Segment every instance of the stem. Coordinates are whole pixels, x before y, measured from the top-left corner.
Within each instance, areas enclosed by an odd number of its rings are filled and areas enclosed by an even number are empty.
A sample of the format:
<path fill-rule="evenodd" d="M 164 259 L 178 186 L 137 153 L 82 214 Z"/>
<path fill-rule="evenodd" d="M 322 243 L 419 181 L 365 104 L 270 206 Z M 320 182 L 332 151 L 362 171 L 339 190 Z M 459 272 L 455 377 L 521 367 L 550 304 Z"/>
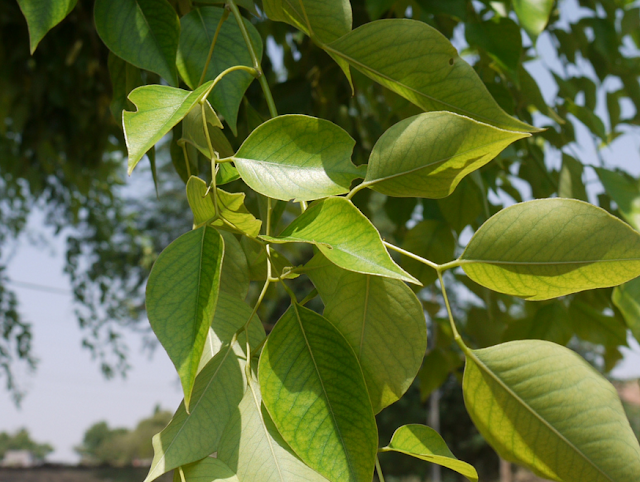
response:
<path fill-rule="evenodd" d="M 451 327 L 454 335 L 454 339 L 466 355 L 470 350 L 464 343 L 462 339 L 457 330 L 453 316 L 450 306 L 447 294 L 446 289 L 442 276 L 441 269 L 438 269 L 437 272 L 438 278 L 440 282 L 442 292 L 448 314 Z"/>
<path fill-rule="evenodd" d="M 228 68 L 221 72 L 213 81 L 211 85 L 202 97 L 203 101 L 207 98 L 213 89 L 220 80 L 226 75 L 234 71 L 238 71 L 240 70 L 245 71 L 256 77 L 262 74 L 257 70 L 253 68 L 243 65 L 237 65 Z"/>
<path fill-rule="evenodd" d="M 376 470 L 379 480 L 379 482 L 385 482 L 385 481 L 380 464 L 379 459 L 377 454 L 376 456 L 376 462 L 375 460 L 376 466 Z"/>
<path fill-rule="evenodd" d="M 271 117 L 277 117 L 278 113 L 267 81 L 263 74 L 260 63 L 260 61 L 257 56 L 244 22 L 243 18 L 236 4 L 235 0 L 227 0 L 227 4 L 236 19 L 241 32 L 247 46 L 248 51 L 252 59 L 254 67 L 258 74 L 257 76 L 268 106 Z"/>
<path fill-rule="evenodd" d="M 317 296 L 318 296 L 318 292 L 316 288 L 315 288 L 299 303 L 302 307 L 303 306 L 307 303 L 313 299 Z"/>
<path fill-rule="evenodd" d="M 301 214 L 305 212 L 308 206 L 306 201 L 300 201 Z"/>
<path fill-rule="evenodd" d="M 189 179 L 191 177 L 191 173 L 190 168 L 188 155 L 186 147 L 186 143 L 183 142 L 182 144 L 182 148 L 185 160 L 186 167 L 188 176 Z"/>
<path fill-rule="evenodd" d="M 346 195 L 346 199 L 351 199 L 356 193 L 365 188 L 368 187 L 369 183 L 363 182 L 362 183 L 356 186 Z"/>
<path fill-rule="evenodd" d="M 396 246 L 383 240 L 383 244 L 387 247 L 404 255 L 422 263 L 436 270 L 440 269 L 439 265 L 431 261 L 421 257 L 403 249 Z"/>
<path fill-rule="evenodd" d="M 204 131 L 210 153 L 210 157 L 212 174 L 212 179 L 211 183 L 213 200 L 214 208 L 214 212 L 217 216 L 219 214 L 217 194 L 216 177 L 216 162 L 217 154 L 214 150 L 212 144 L 208 130 L 208 127 L 206 118 L 205 103 L 201 103 L 201 114 L 203 126 Z"/>
<path fill-rule="evenodd" d="M 209 50 L 207 59 L 197 87 L 200 87 L 204 81 L 213 53 L 214 49 L 216 43 L 223 24 L 229 15 L 229 10 L 225 9 L 218 24 Z"/>

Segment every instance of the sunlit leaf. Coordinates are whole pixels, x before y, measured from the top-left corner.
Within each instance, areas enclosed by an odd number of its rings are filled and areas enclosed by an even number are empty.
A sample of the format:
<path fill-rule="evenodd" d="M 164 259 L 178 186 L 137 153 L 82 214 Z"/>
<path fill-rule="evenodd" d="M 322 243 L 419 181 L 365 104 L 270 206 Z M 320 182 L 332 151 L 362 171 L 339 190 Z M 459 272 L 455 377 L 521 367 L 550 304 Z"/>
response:
<path fill-rule="evenodd" d="M 181 29 L 180 42 L 177 57 L 177 67 L 181 77 L 191 89 L 197 88 L 206 64 L 210 47 L 224 9 L 215 7 L 197 7 L 180 19 Z M 215 79 L 221 72 L 236 65 L 254 66 L 246 44 L 236 20 L 231 16 L 222 25 L 203 82 Z M 209 98 L 214 107 L 224 118 L 235 135 L 239 107 L 245 92 L 255 77 L 245 71 L 236 71 L 228 74 L 218 82 Z M 243 19 L 245 26 L 249 33 L 254 50 L 259 60 L 262 58 L 263 48 L 261 36 L 251 22 Z"/>
<path fill-rule="evenodd" d="M 179 18 L 168 0 L 96 0 L 94 10 L 96 30 L 103 42 L 114 54 L 135 66 L 158 74 L 174 86 L 179 85 L 176 66 L 176 56 L 180 32 Z"/>
<path fill-rule="evenodd" d="M 214 314 L 218 296 L 221 268 L 224 251 L 224 243 L 218 232 L 213 228 L 205 226 L 180 236 L 161 253 L 154 265 L 149 277 L 146 294 L 146 307 L 151 326 L 176 368 L 180 377 L 187 405 L 189 405 L 195 378 L 210 324 Z"/>
<path fill-rule="evenodd" d="M 260 385 L 263 401 L 279 432 L 296 454 L 309 466 L 332 482 L 371 482 L 378 440 L 375 418 L 360 365 L 349 343 L 332 324 L 320 315 L 294 303 L 280 319 L 271 333 L 262 352 L 259 367 Z"/>
<path fill-rule="evenodd" d="M 197 106 L 189 111 L 182 121 L 182 139 L 190 143 L 198 149 L 207 159 L 211 159 L 212 155 L 211 151 L 208 146 L 207 138 L 204 130 L 203 115 L 203 109 Z M 205 117 L 207 122 L 207 129 L 209 133 L 213 131 L 212 127 L 223 128 L 222 123 L 207 100 L 203 104 Z M 220 152 L 218 157 L 225 157 Z M 214 151 L 217 149 L 212 145 Z"/>
<path fill-rule="evenodd" d="M 203 97 L 210 84 L 205 84 L 198 89 L 191 92 L 163 85 L 149 85 L 140 87 L 130 92 L 129 99 L 137 108 L 136 112 L 124 111 L 123 116 L 123 121 L 126 143 L 128 151 L 128 173 L 130 174 L 144 154 L 185 117 L 188 113 Z"/>
<path fill-rule="evenodd" d="M 444 110 L 471 117 L 481 122 L 493 125 L 503 129 L 535 133 L 537 129 L 506 114 L 497 104 L 471 66 L 461 59 L 453 46 L 440 32 L 423 22 L 407 19 L 387 19 L 367 23 L 328 45 L 323 47 L 330 53 L 345 60 L 361 72 L 427 111 Z"/>
<path fill-rule="evenodd" d="M 237 169 L 245 182 L 253 189 L 269 197 L 286 201 L 293 199 L 298 200 L 311 200 L 348 192 L 352 181 L 363 175 L 362 170 L 352 164 L 351 156 L 355 142 L 348 133 L 334 123 L 318 118 L 301 115 L 284 115 L 265 122 L 250 134 L 233 158 Z"/>
<path fill-rule="evenodd" d="M 414 294 L 402 281 L 356 273 L 338 268 L 321 254 L 317 254 L 305 267 L 304 271 L 311 279 L 321 296 L 325 306 L 323 315 L 340 331 L 350 344 L 360 362 L 375 413 L 398 400 L 410 386 L 420 367 L 426 348 L 427 337 L 425 317 L 420 303 Z"/>
<path fill-rule="evenodd" d="M 558 184 L 558 196 L 561 197 L 579 199 L 579 200 L 588 201 L 585 185 L 582 180 L 584 169 L 582 163 L 570 156 L 563 153 L 562 160 L 562 164 Z"/>
<path fill-rule="evenodd" d="M 261 236 L 265 240 L 276 243 L 285 243 L 298 242 L 314 244 L 331 262 L 344 269 L 361 273 L 398 279 L 418 284 L 417 280 L 404 271 L 393 261 L 384 247 L 379 233 L 371 223 L 350 201 L 340 197 L 331 197 L 313 204 L 301 215 L 297 218 L 277 237 Z"/>
<path fill-rule="evenodd" d="M 630 427 L 614 387 L 579 356 L 566 348 L 549 342 L 532 340 L 512 342 L 468 353 L 463 386 L 466 407 L 479 431 L 504 459 L 526 466 L 543 478 L 563 482 L 595 482 L 632 481 L 640 471 L 640 447 Z"/>
<path fill-rule="evenodd" d="M 373 148 L 369 161 L 364 185 L 384 194 L 399 197 L 412 197 L 441 198 L 450 195 L 463 177 L 489 162 L 511 143 L 529 135 L 524 133 L 503 130 L 448 112 L 430 112 L 406 119 L 393 126 L 383 134 Z"/>
<path fill-rule="evenodd" d="M 415 424 L 411 424 L 402 426 L 396 430 L 388 446 L 381 450 L 386 451 L 394 451 L 402 453 L 433 463 L 446 467 L 463 475 L 471 482 L 478 482 L 478 476 L 474 467 L 465 462 L 459 460 L 453 455 L 440 435 L 434 430 L 427 426 Z"/>
<path fill-rule="evenodd" d="M 30 47 L 30 53 L 33 54 L 39 43 L 49 30 L 55 26 L 60 22 L 72 11 L 78 0 L 51 0 L 47 1 L 37 0 L 18 0 L 19 6 L 27 22 L 29 31 Z"/>
<path fill-rule="evenodd" d="M 513 5 L 521 25 L 533 40 L 543 31 L 547 24 L 554 4 L 554 0 L 513 0 Z"/>
<path fill-rule="evenodd" d="M 542 300 L 590 289 L 614 286 L 623 283 L 640 275 L 640 234 L 602 209 L 580 201 L 567 199 L 542 199 L 514 205 L 501 211 L 489 219 L 475 234 L 460 258 L 461 265 L 469 277 L 481 285 L 496 291 L 532 300 Z"/>
<path fill-rule="evenodd" d="M 626 221 L 637 230 L 640 231 L 640 183 L 636 180 L 621 172 L 612 171 L 602 168 L 594 168 L 606 191 L 616 203 L 620 212 Z"/>
<path fill-rule="evenodd" d="M 184 466 L 183 470 L 186 482 L 210 482 L 214 481 L 221 482 L 239 482 L 239 480 L 232 470 L 221 461 L 215 458 L 207 457 L 198 462 Z M 177 478 L 181 482 L 181 477 Z"/>
<path fill-rule="evenodd" d="M 636 339 L 640 342 L 640 278 L 637 278 L 615 288 L 612 295 L 612 301 L 622 313 L 628 327 Z"/>

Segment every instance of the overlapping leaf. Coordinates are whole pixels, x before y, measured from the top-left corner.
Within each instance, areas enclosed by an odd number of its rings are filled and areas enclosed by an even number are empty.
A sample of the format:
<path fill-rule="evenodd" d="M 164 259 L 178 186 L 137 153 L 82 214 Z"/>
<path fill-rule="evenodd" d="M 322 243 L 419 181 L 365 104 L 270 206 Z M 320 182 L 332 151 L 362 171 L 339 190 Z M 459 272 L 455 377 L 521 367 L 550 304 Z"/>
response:
<path fill-rule="evenodd" d="M 163 251 L 155 263 L 149 277 L 146 294 L 146 306 L 150 324 L 158 339 L 165 349 L 179 374 L 187 406 L 189 406 L 197 370 L 210 324 L 214 314 L 218 297 L 220 276 L 225 244 L 218 232 L 213 228 L 205 226 L 180 236 Z"/>
<path fill-rule="evenodd" d="M 329 262 L 322 254 L 317 254 L 305 267 L 304 271 L 311 279 L 321 296 L 325 306 L 323 315 L 334 324 L 351 345 L 361 365 L 375 414 L 398 400 L 410 386 L 420 367 L 426 348 L 427 336 L 425 319 L 422 307 L 415 295 L 402 281 L 346 271 Z"/>
<path fill-rule="evenodd" d="M 98 34 L 107 47 L 120 58 L 138 67 L 158 74 L 174 86 L 179 85 L 176 66 L 176 57 L 180 33 L 179 18 L 168 0 L 97 0 L 94 9 L 95 23 Z"/>
<path fill-rule="evenodd" d="M 381 450 L 386 451 L 394 451 L 402 453 L 433 463 L 446 467 L 463 475 L 471 482 L 478 482 L 478 476 L 474 467 L 465 462 L 459 460 L 453 455 L 440 435 L 434 430 L 427 426 L 415 424 L 410 424 L 398 428 L 393 435 L 390 444 Z"/>
<path fill-rule="evenodd" d="M 640 231 L 640 186 L 637 181 L 622 173 L 600 168 L 595 168 L 596 172 L 606 191 L 616 203 L 620 212 L 626 221 L 637 230 Z"/>
<path fill-rule="evenodd" d="M 254 190 L 269 197 L 286 201 L 293 199 L 298 200 L 311 200 L 348 192 L 352 181 L 358 177 L 362 177 L 361 170 L 352 164 L 351 156 L 355 142 L 342 128 L 326 120 L 302 115 L 284 115 L 265 122 L 253 131 L 245 141 L 233 158 L 237 169 L 245 182 Z"/>
<path fill-rule="evenodd" d="M 640 342 L 640 278 L 636 278 L 614 289 L 612 297 L 612 301 L 616 305 L 623 315 L 627 325 L 636 339 Z"/>
<path fill-rule="evenodd" d="M 237 477 L 226 464 L 215 458 L 207 457 L 200 461 L 183 467 L 183 471 L 186 482 L 210 482 L 214 481 L 219 482 L 239 482 Z M 178 475 L 177 479 L 182 482 L 180 477 Z"/>
<path fill-rule="evenodd" d="M 27 22 L 29 31 L 30 45 L 30 51 L 32 56 L 39 43 L 49 30 L 55 26 L 60 22 L 72 11 L 78 0 L 61 0 L 51 1 L 31 0 L 18 0 L 19 6 Z"/>
<path fill-rule="evenodd" d="M 210 136 L 212 129 L 209 126 L 222 129 L 223 125 L 208 101 L 204 101 L 203 108 L 192 108 L 184 118 L 182 122 L 182 139 L 196 147 L 208 160 L 214 155 L 209 148 L 206 134 L 204 130 L 203 115 L 203 109 L 207 124 L 207 129 Z M 220 153 L 220 157 L 227 157 Z M 210 137 L 210 141 L 214 142 Z"/>
<path fill-rule="evenodd" d="M 533 317 L 528 318 L 511 323 L 505 332 L 504 340 L 509 341 L 513 340 L 532 339 L 546 340 L 563 345 L 567 345 L 573 334 L 569 313 L 563 303 L 559 301 L 555 301 L 539 308 Z M 584 320 L 576 320 L 580 323 Z"/>
<path fill-rule="evenodd" d="M 386 131 L 375 144 L 370 157 L 364 185 L 384 194 L 397 197 L 412 197 L 441 198 L 450 195 L 463 177 L 486 164 L 499 154 L 503 149 L 516 140 L 527 137 L 527 133 L 508 131 L 478 122 L 472 119 L 448 112 L 431 112 L 418 115 L 401 121 Z"/>
<path fill-rule="evenodd" d="M 379 233 L 371 223 L 350 201 L 340 197 L 331 197 L 313 204 L 303 214 L 297 218 L 277 237 L 261 236 L 265 240 L 276 243 L 304 242 L 316 245 L 329 261 L 344 269 L 360 273 L 393 278 L 419 284 L 417 280 L 404 271 L 393 261 L 384 247 Z"/>
<path fill-rule="evenodd" d="M 222 267 L 220 286 L 220 292 L 229 294 L 240 300 L 244 300 L 248 293 L 250 285 L 250 276 L 248 262 L 240 243 L 232 233 L 225 231 L 221 231 L 220 233 L 224 240 L 225 248 L 225 254 Z"/>
<path fill-rule="evenodd" d="M 259 366 L 260 385 L 263 401 L 279 432 L 296 454 L 310 467 L 332 482 L 370 482 L 373 472 L 378 440 L 375 418 L 360 365 L 349 343 L 332 324 L 321 316 L 295 303 L 280 319 L 271 333 L 261 355 Z"/>
<path fill-rule="evenodd" d="M 123 111 L 123 121 L 126 143 L 128 151 L 128 173 L 130 174 L 144 154 L 185 117 L 192 108 L 202 99 L 210 85 L 208 82 L 196 90 L 191 92 L 163 85 L 149 85 L 137 88 L 129 94 L 129 99 L 137 108 L 136 112 Z"/>
<path fill-rule="evenodd" d="M 640 447 L 630 427 L 614 387 L 573 351 L 549 342 L 532 340 L 512 342 L 480 350 L 468 351 L 463 386 L 466 407 L 480 432 L 504 459 L 527 466 L 543 478 L 564 482 L 593 482 L 632 481 L 640 471 Z"/>
<path fill-rule="evenodd" d="M 602 209 L 580 201 L 565 199 L 542 199 L 514 205 L 501 211 L 488 220 L 475 234 L 460 258 L 461 265 L 469 277 L 481 285 L 496 291 L 533 300 L 542 300 L 590 289 L 613 286 L 623 283 L 640 275 L 640 234 Z"/>
<path fill-rule="evenodd" d="M 224 9 L 215 7 L 198 7 L 180 19 L 182 29 L 177 57 L 177 66 L 181 77 L 191 89 L 196 89 L 207 62 L 209 50 Z M 215 79 L 220 73 L 228 68 L 238 65 L 254 66 L 246 44 L 236 20 L 232 18 L 225 21 L 220 30 L 204 79 L 206 81 Z M 244 71 L 237 71 L 228 74 L 218 82 L 209 99 L 215 108 L 225 119 L 233 132 L 237 134 L 236 126 L 239 106 L 246 91 L 255 77 Z M 258 59 L 262 59 L 263 47 L 261 37 L 250 21 L 243 20 Z"/>
<path fill-rule="evenodd" d="M 442 221 L 429 219 L 429 220 L 422 221 L 409 230 L 405 236 L 403 244 L 403 248 L 410 252 L 439 264 L 443 264 L 450 261 L 454 258 L 455 245 L 456 245 L 450 226 L 446 223 Z M 437 274 L 434 269 L 409 257 L 403 256 L 401 264 L 407 271 L 413 275 L 426 287 L 437 279 Z M 464 209 L 469 209 L 467 204 Z"/>
<path fill-rule="evenodd" d="M 440 32 L 423 22 L 406 19 L 388 19 L 367 23 L 328 45 L 323 46 L 329 53 L 344 60 L 369 77 L 427 111 L 440 110 L 451 111 L 506 130 L 533 132 L 538 130 L 506 114 L 493 99 L 471 66 L 461 59 L 453 46 Z"/>

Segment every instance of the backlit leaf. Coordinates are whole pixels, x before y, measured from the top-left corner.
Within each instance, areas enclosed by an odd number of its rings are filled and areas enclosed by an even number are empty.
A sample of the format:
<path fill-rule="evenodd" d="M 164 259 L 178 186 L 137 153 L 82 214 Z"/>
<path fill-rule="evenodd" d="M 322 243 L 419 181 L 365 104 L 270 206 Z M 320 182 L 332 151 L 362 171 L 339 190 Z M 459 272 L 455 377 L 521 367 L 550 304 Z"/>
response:
<path fill-rule="evenodd" d="M 198 462 L 184 466 L 183 470 L 186 482 L 210 482 L 214 481 L 221 482 L 239 482 L 239 480 L 235 474 L 221 461 L 215 458 L 207 457 Z M 177 478 L 181 481 L 180 477 Z"/>
<path fill-rule="evenodd" d="M 404 271 L 393 261 L 384 247 L 379 233 L 371 223 L 349 200 L 339 197 L 332 197 L 314 203 L 301 215 L 297 218 L 277 237 L 261 236 L 266 241 L 277 243 L 303 242 L 316 245 L 329 261 L 344 269 L 361 273 L 398 279 L 418 284 L 417 280 Z"/>
<path fill-rule="evenodd" d="M 506 114 L 497 104 L 471 66 L 461 59 L 453 46 L 440 32 L 423 22 L 407 19 L 387 19 L 367 23 L 328 45 L 323 47 L 331 54 L 343 59 L 369 77 L 427 111 L 444 110 L 471 117 L 479 121 L 507 130 L 534 132 L 538 130 Z"/>
<path fill-rule="evenodd" d="M 640 183 L 634 179 L 622 173 L 601 168 L 594 168 L 607 193 L 616 203 L 620 212 L 626 221 L 637 230 L 640 231 Z"/>
<path fill-rule="evenodd" d="M 261 125 L 250 134 L 233 158 L 237 169 L 245 182 L 253 189 L 269 197 L 286 201 L 293 199 L 298 200 L 311 200 L 348 192 L 352 181 L 356 178 L 362 177 L 361 170 L 352 164 L 351 156 L 355 142 L 346 131 L 329 121 L 304 115 L 283 115 L 270 120 Z"/>
<path fill-rule="evenodd" d="M 542 300 L 590 289 L 614 286 L 623 283 L 640 275 L 640 235 L 627 225 L 600 208 L 580 201 L 556 198 L 538 200 L 517 204 L 501 211 L 489 219 L 475 234 L 460 258 L 460 264 L 469 277 L 478 283 L 492 290 L 532 300 Z"/>
<path fill-rule="evenodd" d="M 259 365 L 259 378 L 263 401 L 279 432 L 296 454 L 310 467 L 332 482 L 370 482 L 372 478 L 378 438 L 374 415 L 361 368 L 353 351 L 347 341 L 333 325 L 320 315 L 294 303 L 280 319 L 271 333 L 262 352 Z"/>
<path fill-rule="evenodd" d="M 208 145 L 203 123 L 202 114 L 203 109 L 197 106 L 189 111 L 182 121 L 182 139 L 190 143 L 194 146 L 208 159 L 213 157 Z M 217 127 L 222 129 L 223 125 L 208 101 L 205 101 L 203 105 L 204 107 L 204 114 L 206 118 L 208 132 L 212 131 L 211 127 Z M 216 150 L 212 141 L 212 147 Z M 219 153 L 221 157 L 226 157 Z"/>
<path fill-rule="evenodd" d="M 429 112 L 403 120 L 386 131 L 375 144 L 370 157 L 364 184 L 373 189 L 384 194 L 397 197 L 412 197 L 441 198 L 450 195 L 463 177 L 486 164 L 499 154 L 506 147 L 516 140 L 529 136 L 525 133 L 502 130 L 486 124 L 482 124 L 469 118 L 446 112 Z"/>
<path fill-rule="evenodd" d="M 179 18 L 168 0 L 96 0 L 94 10 L 96 30 L 104 43 L 114 54 L 137 67 L 156 73 L 168 81 L 170 85 L 178 86 L 178 79 L 176 65 L 176 56 L 180 33 Z"/>
<path fill-rule="evenodd" d="M 629 425 L 615 388 L 578 355 L 568 349 L 549 342 L 532 340 L 511 342 L 485 349 L 468 352 L 463 387 L 465 402 L 469 414 L 483 436 L 504 459 L 526 466 L 543 478 L 563 482 L 591 482 L 632 481 L 640 471 L 640 447 Z"/>
<path fill-rule="evenodd" d="M 562 160 L 562 164 L 558 184 L 558 196 L 561 197 L 578 199 L 584 201 L 588 201 L 586 189 L 582 179 L 584 169 L 582 163 L 570 156 L 563 153 Z"/>
<path fill-rule="evenodd" d="M 30 53 L 33 54 L 39 43 L 49 30 L 55 26 L 60 22 L 72 11 L 78 0 L 51 0 L 47 1 L 37 0 L 18 0 L 19 6 L 27 22 L 29 31 L 30 45 Z"/>
<path fill-rule="evenodd" d="M 304 271 L 311 279 L 321 296 L 325 306 L 323 315 L 340 331 L 350 344 L 360 362 L 375 413 L 398 400 L 410 386 L 420 367 L 426 348 L 427 337 L 425 317 L 420 303 L 414 294 L 402 281 L 356 273 L 338 268 L 321 254 L 317 254 L 305 267 Z"/>
<path fill-rule="evenodd" d="M 250 285 L 248 262 L 239 241 L 236 238 L 234 234 L 222 230 L 220 233 L 224 240 L 225 248 L 225 253 L 222 268 L 220 286 L 220 292 L 230 294 L 237 298 L 244 300 L 247 296 Z"/>
<path fill-rule="evenodd" d="M 146 307 L 151 326 L 176 368 L 180 377 L 186 402 L 189 405 L 195 378 L 210 324 L 214 314 L 218 296 L 221 268 L 224 251 L 224 243 L 218 232 L 213 228 L 205 226 L 180 236 L 161 253 L 154 265 L 149 277 L 146 293 Z"/>
<path fill-rule="evenodd" d="M 554 0 L 513 0 L 513 5 L 521 25 L 533 40 L 543 31 L 547 24 L 554 4 Z"/>
<path fill-rule="evenodd" d="M 629 329 L 630 329 L 636 340 L 640 341 L 640 278 L 637 278 L 615 288 L 612 295 L 612 301 L 622 313 Z"/>
<path fill-rule="evenodd" d="M 446 467 L 463 475 L 471 482 L 478 482 L 478 476 L 474 467 L 465 462 L 459 460 L 453 455 L 440 435 L 434 430 L 427 426 L 415 424 L 411 424 L 400 427 L 396 430 L 388 446 L 382 451 L 394 451 L 402 453 L 433 463 Z"/>

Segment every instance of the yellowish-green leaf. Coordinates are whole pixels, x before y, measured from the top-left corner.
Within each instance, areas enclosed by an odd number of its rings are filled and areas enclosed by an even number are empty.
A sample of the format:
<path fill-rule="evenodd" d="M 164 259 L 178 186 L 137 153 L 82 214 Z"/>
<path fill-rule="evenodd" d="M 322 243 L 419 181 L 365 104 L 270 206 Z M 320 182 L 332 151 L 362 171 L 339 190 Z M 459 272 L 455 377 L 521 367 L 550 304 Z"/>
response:
<path fill-rule="evenodd" d="M 586 189 L 582 179 L 584 170 L 582 163 L 581 163 L 573 157 L 563 153 L 562 160 L 562 165 L 559 177 L 558 186 L 558 196 L 561 197 L 578 199 L 584 201 L 588 201 Z"/>
<path fill-rule="evenodd" d="M 323 316 L 333 323 L 351 345 L 362 367 L 375 414 L 401 398 L 413 381 L 420 367 L 426 348 L 427 338 L 426 323 L 422 306 L 412 291 L 402 281 L 356 273 L 338 268 L 319 253 L 305 266 L 304 271 L 311 279 L 323 300 L 325 307 Z"/>
<path fill-rule="evenodd" d="M 200 461 L 183 467 L 183 471 L 186 482 L 239 482 L 237 476 L 221 461 L 215 458 L 207 457 Z M 181 478 L 178 476 L 177 480 L 181 482 Z"/>
<path fill-rule="evenodd" d="M 332 324 L 320 315 L 294 303 L 280 319 L 271 333 L 262 352 L 259 365 L 259 378 L 263 401 L 279 432 L 296 454 L 310 467 L 332 482 L 371 482 L 377 449 L 378 435 L 373 411 L 360 365 L 349 343 Z"/>
<path fill-rule="evenodd" d="M 344 269 L 364 274 L 393 278 L 419 284 L 417 280 L 403 270 L 393 261 L 384 247 L 379 233 L 371 223 L 349 200 L 339 197 L 332 197 L 314 203 L 301 215 L 297 218 L 277 237 L 261 236 L 265 240 L 276 243 L 302 242 L 316 245 L 329 261 Z"/>
<path fill-rule="evenodd" d="M 636 339 L 640 342 L 640 278 L 636 278 L 614 289 L 612 296 L 613 302 L 623 314 L 627 325 Z"/>
<path fill-rule="evenodd" d="M 640 234 L 624 223 L 600 208 L 581 201 L 555 198 L 538 200 L 517 204 L 501 211 L 489 219 L 475 234 L 460 258 L 460 264 L 469 277 L 481 285 L 496 291 L 532 300 L 544 300 L 589 289 L 616 286 L 640 275 Z"/>
<path fill-rule="evenodd" d="M 640 447 L 629 425 L 615 388 L 578 355 L 568 349 L 549 342 L 532 340 L 511 342 L 485 349 L 468 352 L 463 385 L 465 404 L 472 419 L 483 436 L 504 459 L 526 466 L 543 478 L 563 482 L 619 482 L 635 480 L 640 471 Z"/>
<path fill-rule="evenodd" d="M 250 285 L 249 270 L 248 263 L 245 255 L 240 243 L 232 233 L 225 231 L 221 231 L 220 233 L 224 240 L 225 248 L 225 254 L 222 268 L 220 286 L 220 292 L 231 294 L 237 299 L 244 300 L 248 293 Z"/>
<path fill-rule="evenodd" d="M 184 118 L 182 122 L 182 139 L 196 147 L 207 159 L 211 158 L 212 154 L 208 146 L 202 115 L 203 108 L 200 106 L 193 107 Z M 204 101 L 204 112 L 207 123 L 207 128 L 210 133 L 213 130 L 209 126 L 222 129 L 223 125 L 208 101 Z M 221 153 L 218 157 L 224 157 Z M 212 147 L 216 150 L 213 144 Z"/>
<path fill-rule="evenodd" d="M 543 31 L 547 24 L 554 4 L 554 0 L 514 0 L 513 5 L 521 25 L 529 35 L 534 42 L 539 34 Z"/>
<path fill-rule="evenodd" d="M 72 11 L 78 0 L 50 0 L 46 1 L 38 0 L 18 0 L 19 6 L 27 22 L 29 31 L 30 45 L 30 51 L 32 56 L 39 43 L 49 30 L 55 26 L 60 22 Z"/>
<path fill-rule="evenodd" d="M 233 158 L 235 165 L 244 181 L 253 189 L 269 197 L 286 201 L 293 199 L 298 200 L 311 200 L 348 192 L 353 179 L 363 176 L 362 170 L 351 163 L 351 156 L 355 142 L 348 133 L 334 123 L 318 118 L 302 115 L 283 115 L 267 121 L 254 130 L 245 141 Z"/>
<path fill-rule="evenodd" d="M 616 203 L 620 212 L 626 221 L 637 230 L 640 231 L 640 183 L 624 173 L 612 171 L 601 168 L 595 168 L 596 172 L 606 191 Z"/>
<path fill-rule="evenodd" d="M 224 241 L 214 228 L 205 226 L 180 236 L 161 253 L 151 270 L 146 291 L 146 305 L 149 321 L 154 332 L 175 366 L 179 374 L 187 406 L 189 405 L 198 367 L 210 324 L 214 314 L 218 297 L 221 269 L 224 252 Z"/>
<path fill-rule="evenodd" d="M 386 451 L 394 451 L 402 453 L 433 463 L 446 467 L 459 473 L 466 477 L 470 482 L 478 482 L 478 476 L 474 467 L 467 463 L 459 460 L 453 455 L 440 435 L 434 430 L 427 426 L 415 424 L 410 424 L 398 428 L 393 435 L 390 444 L 381 450 Z"/>
<path fill-rule="evenodd" d="M 144 154 L 186 116 L 192 108 L 201 108 L 197 104 L 205 94 L 211 83 L 207 83 L 193 92 L 162 85 L 149 85 L 140 87 L 130 92 L 129 99 L 137 108 L 136 112 L 123 111 L 123 123 L 128 154 L 128 173 L 131 173 Z"/>
<path fill-rule="evenodd" d="M 461 59 L 453 46 L 440 32 L 423 22 L 406 19 L 387 19 L 367 23 L 328 45 L 323 47 L 335 57 L 343 59 L 369 77 L 427 111 L 451 111 L 506 130 L 534 133 L 537 129 L 506 114 L 497 104 L 471 66 Z"/>

